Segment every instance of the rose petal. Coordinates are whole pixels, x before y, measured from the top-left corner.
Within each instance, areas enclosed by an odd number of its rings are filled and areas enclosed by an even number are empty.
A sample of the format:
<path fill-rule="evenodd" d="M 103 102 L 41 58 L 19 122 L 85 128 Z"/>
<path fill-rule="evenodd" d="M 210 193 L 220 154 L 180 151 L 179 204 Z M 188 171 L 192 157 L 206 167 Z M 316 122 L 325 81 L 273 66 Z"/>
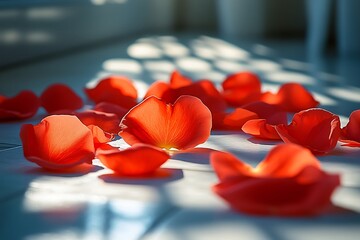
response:
<path fill-rule="evenodd" d="M 92 109 L 98 112 L 111 113 L 117 115 L 119 119 L 121 119 L 125 116 L 128 111 L 128 109 L 124 108 L 114 104 L 106 102 L 103 102 L 96 104 L 94 108 Z"/>
<path fill-rule="evenodd" d="M 162 99 L 165 93 L 166 92 L 171 90 L 171 88 L 169 84 L 161 81 L 156 81 L 150 86 L 147 92 L 144 97 L 144 99 L 149 98 L 147 97 L 153 96 Z"/>
<path fill-rule="evenodd" d="M 17 120 L 29 118 L 35 115 L 40 105 L 40 102 L 37 96 L 31 91 L 26 90 L 19 93 L 19 94 L 11 98 L 7 98 L 3 96 L 0 102 L 0 121 Z"/>
<path fill-rule="evenodd" d="M 332 192 L 340 183 L 338 174 L 331 175 L 326 173 L 321 170 L 319 161 L 313 156 L 309 150 L 298 145 L 292 144 L 283 144 L 277 146 L 271 150 L 264 160 L 255 168 L 244 163 L 231 154 L 223 152 L 216 152 L 211 154 L 210 159 L 213 167 L 220 180 L 218 184 L 213 187 L 213 191 L 223 198 L 237 211 L 253 214 L 288 216 L 300 216 L 318 214 L 328 206 L 330 202 Z"/>
<path fill-rule="evenodd" d="M 20 132 L 20 136 L 22 141 L 25 159 L 35 163 L 44 168 L 51 169 L 64 169 L 73 167 L 85 163 L 91 163 L 94 156 L 94 147 L 93 138 L 91 132 L 77 117 L 68 115 L 53 115 L 43 119 L 39 124 L 34 126 L 30 124 L 23 125 Z"/>
<path fill-rule="evenodd" d="M 242 126 L 249 120 L 258 118 L 257 114 L 251 111 L 241 108 L 236 108 L 233 112 L 229 113 L 226 114 L 223 119 L 223 123 L 221 127 L 219 125 L 217 129 L 218 130 L 241 130 Z"/>
<path fill-rule="evenodd" d="M 114 139 L 114 134 L 108 133 L 103 130 L 99 127 L 94 125 L 88 125 L 87 127 L 91 130 L 93 138 L 94 144 L 95 149 L 96 149 L 101 145 L 105 143 L 109 142 Z"/>
<path fill-rule="evenodd" d="M 136 143 L 144 143 L 167 149 L 173 148 L 180 149 L 184 149 L 194 147 L 199 144 L 204 142 L 209 138 L 211 127 L 211 114 L 209 110 L 198 98 L 190 96 L 182 96 L 173 104 L 167 104 L 155 97 L 149 97 L 135 107 L 131 109 L 121 122 L 121 126 L 122 130 L 119 134 L 128 144 L 132 145 Z"/>
<path fill-rule="evenodd" d="M 304 88 L 301 84 L 295 83 L 286 83 L 281 86 L 277 94 L 266 93 L 262 95 L 261 100 L 267 103 L 271 104 L 275 104 L 281 107 L 285 111 L 292 112 L 296 112 L 304 110 L 318 106 L 319 102 L 315 100 L 311 93 Z"/>
<path fill-rule="evenodd" d="M 117 148 L 110 148 L 102 149 L 100 148 L 97 152 L 97 157 L 104 165 L 112 170 L 117 173 L 123 175 L 143 175 L 152 173 L 158 169 L 159 169 L 161 165 L 167 161 L 170 157 L 167 153 L 159 148 L 152 146 L 144 144 L 136 144 L 129 148 L 124 150 L 120 150 Z"/>
<path fill-rule="evenodd" d="M 340 141 L 344 143 L 343 146 L 354 147 L 360 147 L 360 110 L 355 110 L 350 114 L 349 121 L 346 126 L 342 129 L 341 134 Z"/>
<path fill-rule="evenodd" d="M 192 80 L 191 79 L 184 76 L 179 72 L 178 71 L 174 71 L 171 76 L 170 79 L 170 84 L 171 88 L 177 88 L 187 86 L 192 84 Z"/>
<path fill-rule="evenodd" d="M 74 111 L 83 107 L 83 101 L 72 89 L 67 86 L 63 84 L 53 84 L 44 90 L 40 97 L 42 107 L 44 107 L 47 112 L 51 114 L 60 113 L 70 113 Z"/>
<path fill-rule="evenodd" d="M 132 82 L 128 79 L 124 77 L 120 76 L 110 76 L 100 81 L 95 88 L 84 88 L 85 92 L 90 99 L 96 103 L 107 102 L 115 104 L 128 109 L 136 105 L 137 101 L 137 91 Z"/>
<path fill-rule="evenodd" d="M 276 130 L 275 126 L 269 124 L 268 125 L 266 120 L 264 119 L 252 119 L 243 124 L 242 129 L 241 127 L 242 131 L 248 134 L 258 138 L 270 140 L 281 140 L 280 136 L 279 135 Z"/>
<path fill-rule="evenodd" d="M 243 106 L 242 108 L 246 109 L 255 113 L 259 116 L 259 119 L 265 119 L 268 124 L 273 125 L 283 124 L 287 124 L 287 113 L 283 111 L 278 107 L 273 105 L 258 101 Z"/>
<path fill-rule="evenodd" d="M 75 116 L 77 116 L 83 124 L 87 125 L 85 126 L 94 125 L 100 127 L 104 132 L 116 134 L 120 131 L 120 120 L 116 114 L 111 113 L 107 113 L 91 110 L 87 110 L 85 111 L 75 113 Z"/>
<path fill-rule="evenodd" d="M 275 127 L 279 135 L 284 142 L 288 143 L 290 142 L 298 144 L 310 149 L 313 153 L 317 154 L 321 154 L 326 153 L 334 149 L 339 138 L 341 129 L 340 128 L 340 121 L 338 116 L 333 114 L 332 113 L 322 109 L 311 109 L 294 114 L 292 122 L 288 125 L 279 125 Z"/>
<path fill-rule="evenodd" d="M 234 74 L 226 78 L 222 84 L 223 90 L 223 96 L 226 101 L 230 106 L 237 107 L 251 102 L 256 101 L 260 98 L 261 94 L 261 82 L 258 76 L 251 72 L 239 72 L 241 73 Z"/>
<path fill-rule="evenodd" d="M 213 187 L 213 191 L 226 200 L 235 210 L 249 214 L 287 216 L 306 216 L 319 214 L 330 205 L 331 195 L 335 189 L 340 183 L 338 175 L 327 174 L 316 169 L 309 168 L 305 169 L 296 176 L 287 178 L 276 178 L 268 179 L 252 177 L 240 183 L 236 180 L 219 183 Z M 311 181 L 302 182 L 303 177 L 307 179 L 311 178 Z"/>

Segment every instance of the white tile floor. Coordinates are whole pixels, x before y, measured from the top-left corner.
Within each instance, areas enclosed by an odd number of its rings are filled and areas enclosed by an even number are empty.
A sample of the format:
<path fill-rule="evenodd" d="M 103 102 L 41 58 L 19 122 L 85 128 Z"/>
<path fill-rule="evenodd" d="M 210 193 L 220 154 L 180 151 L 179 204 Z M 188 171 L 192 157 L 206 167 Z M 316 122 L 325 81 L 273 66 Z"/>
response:
<path fill-rule="evenodd" d="M 22 123 L 0 123 L 0 239 L 144 239 L 148 240 L 161 239 L 167 240 L 178 239 L 308 239 L 357 239 L 360 235 L 360 149 L 351 149 L 339 146 L 329 155 L 320 157 L 325 170 L 342 173 L 342 187 L 334 193 L 333 202 L 340 209 L 316 218 L 291 218 L 257 217 L 231 212 L 225 203 L 211 192 L 210 187 L 217 180 L 208 163 L 206 154 L 181 154 L 164 165 L 172 177 L 164 179 L 119 179 L 112 176 L 110 170 L 103 169 L 97 160 L 91 172 L 82 174 L 49 174 L 24 159 L 18 132 Z M 345 125 L 347 116 L 360 106 L 360 60 L 331 57 L 308 61 L 305 56 L 305 50 L 302 42 L 281 42 L 277 41 L 243 42 L 227 41 L 216 38 L 191 34 L 184 34 L 175 36 L 138 38 L 22 66 L 0 72 L 0 93 L 12 95 L 23 89 L 32 89 L 39 95 L 50 83 L 61 82 L 71 85 L 84 99 L 83 86 L 109 73 L 122 74 L 134 79 L 141 95 L 152 82 L 159 79 L 167 80 L 171 71 L 176 68 L 193 78 L 209 78 L 218 84 L 229 73 L 245 69 L 256 71 L 262 77 L 265 89 L 276 89 L 280 84 L 290 81 L 300 82 L 314 92 L 322 107 L 341 115 Z M 273 144 L 250 143 L 247 136 L 239 133 L 214 133 L 203 146 L 230 151 L 246 161 L 254 165 L 263 159 Z M 44 116 L 42 111 L 37 116 L 25 122 L 36 123 Z M 121 140 L 115 144 L 123 144 Z"/>

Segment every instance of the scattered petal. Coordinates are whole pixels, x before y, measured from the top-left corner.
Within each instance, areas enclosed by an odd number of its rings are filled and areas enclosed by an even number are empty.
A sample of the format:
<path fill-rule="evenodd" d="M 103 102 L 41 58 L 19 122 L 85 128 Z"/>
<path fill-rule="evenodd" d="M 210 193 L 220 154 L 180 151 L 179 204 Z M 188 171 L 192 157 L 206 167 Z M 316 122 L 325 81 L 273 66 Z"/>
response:
<path fill-rule="evenodd" d="M 242 72 L 231 75 L 226 78 L 222 84 L 223 90 L 223 96 L 226 101 L 230 106 L 235 107 L 239 107 L 245 104 L 255 101 L 259 100 L 261 93 L 261 82 L 258 76 L 251 72 Z"/>
<path fill-rule="evenodd" d="M 220 114 L 214 115 L 213 113 L 213 130 L 225 130 L 240 131 L 243 125 L 248 121 L 252 119 L 257 119 L 258 115 L 255 113 L 251 111 L 241 108 L 236 108 L 233 112 L 229 113 L 223 113 L 221 116 Z"/>
<path fill-rule="evenodd" d="M 42 167 L 48 169 L 66 169 L 85 163 L 91 164 L 94 157 L 94 145 L 91 131 L 84 125 L 81 122 L 77 117 L 68 115 L 53 115 L 45 118 L 37 125 L 25 124 L 21 127 L 20 136 L 22 141 L 24 154 L 26 159 L 37 164 Z"/>
<path fill-rule="evenodd" d="M 125 175 L 145 175 L 150 174 L 154 172 L 159 169 L 161 165 L 167 161 L 170 157 L 166 152 L 159 148 L 150 145 L 138 143 L 133 145 L 133 146 L 124 150 L 120 150 L 117 148 L 111 147 L 99 148 L 97 151 L 97 157 L 104 165 L 118 174 Z"/>
<path fill-rule="evenodd" d="M 315 215 L 320 213 L 326 209 L 330 204 L 332 194 L 336 187 L 340 185 L 339 175 L 335 174 L 328 174 L 322 171 L 318 160 L 306 148 L 293 144 L 283 144 L 277 146 L 271 150 L 266 158 L 255 168 L 244 163 L 231 154 L 222 152 L 215 152 L 211 154 L 211 163 L 221 182 L 213 186 L 213 191 L 223 198 L 230 204 L 232 208 L 238 211 L 250 214 L 286 216 L 300 216 Z"/>
<path fill-rule="evenodd" d="M 132 82 L 128 79 L 124 77 L 120 76 L 110 76 L 100 81 L 95 88 L 85 88 L 85 92 L 90 99 L 96 103 L 107 102 L 115 104 L 125 108 L 129 109 L 137 104 L 137 91 Z"/>
<path fill-rule="evenodd" d="M 354 147 L 360 147 L 360 110 L 355 110 L 350 115 L 348 124 L 343 128 L 341 132 L 340 141 L 344 143 L 343 146 Z"/>
<path fill-rule="evenodd" d="M 295 114 L 291 123 L 288 125 L 281 124 L 276 126 L 277 131 L 282 140 L 286 143 L 295 143 L 303 146 L 309 149 L 316 154 L 323 154 L 329 152 L 334 149 L 339 138 L 341 130 L 340 127 L 340 121 L 338 116 L 332 113 L 322 109 L 315 108 L 313 109 L 309 109 Z"/>
<path fill-rule="evenodd" d="M 116 114 L 112 113 L 108 113 L 91 110 L 88 110 L 84 111 L 75 113 L 75 116 L 77 116 L 83 124 L 87 125 L 85 126 L 94 125 L 100 127 L 104 132 L 116 134 L 120 131 L 119 123 L 120 125 L 120 120 Z"/>
<path fill-rule="evenodd" d="M 304 88 L 301 84 L 295 83 L 286 83 L 281 86 L 277 94 L 272 94 L 274 93 L 267 92 L 262 95 L 261 100 L 265 102 L 270 104 L 277 105 L 285 111 L 292 112 L 296 112 L 304 110 L 318 106 L 319 102 L 315 100 L 311 93 Z"/>
<path fill-rule="evenodd" d="M 26 90 L 21 92 L 17 95 L 13 97 L 7 98 L 1 95 L 0 104 L 0 121 L 17 120 L 29 118 L 35 115 L 40 105 L 40 102 L 37 96 L 31 91 Z"/>
<path fill-rule="evenodd" d="M 281 140 L 281 139 L 275 128 L 276 125 L 283 124 L 287 124 L 287 113 L 282 111 L 279 107 L 262 102 L 254 102 L 243 106 L 243 108 L 254 112 L 260 117 L 257 119 L 251 120 L 247 122 L 242 126 L 242 130 L 246 133 L 258 138 L 266 139 L 271 140 Z"/>
<path fill-rule="evenodd" d="M 99 127 L 94 125 L 88 125 L 87 127 L 91 130 L 93 138 L 94 144 L 95 149 L 96 149 L 101 145 L 105 143 L 107 143 L 114 139 L 114 134 L 108 133 L 103 130 Z"/>
<path fill-rule="evenodd" d="M 67 86 L 63 84 L 53 84 L 44 90 L 40 97 L 42 107 L 44 107 L 46 111 L 50 114 L 57 114 L 64 113 L 62 114 L 70 113 L 74 111 L 83 107 L 83 101 L 72 89 Z"/>
<path fill-rule="evenodd" d="M 128 109 L 124 108 L 114 104 L 106 102 L 103 102 L 96 104 L 94 108 L 92 109 L 98 112 L 110 113 L 115 114 L 117 115 L 119 119 L 121 119 L 125 116 L 128 111 Z"/>
<path fill-rule="evenodd" d="M 192 80 L 191 79 L 184 76 L 179 72 L 178 71 L 174 71 L 171 76 L 170 79 L 170 84 L 171 88 L 177 88 L 187 86 L 192 84 Z"/>
<path fill-rule="evenodd" d="M 128 144 L 132 145 L 136 143 L 145 143 L 162 148 L 169 149 L 173 148 L 178 149 L 184 149 L 194 147 L 201 143 L 205 142 L 209 138 L 211 127 L 211 114 L 209 110 L 198 98 L 191 96 L 182 96 L 172 104 L 168 104 L 155 97 L 149 97 L 128 112 L 122 120 L 121 125 L 122 130 L 119 134 Z"/>

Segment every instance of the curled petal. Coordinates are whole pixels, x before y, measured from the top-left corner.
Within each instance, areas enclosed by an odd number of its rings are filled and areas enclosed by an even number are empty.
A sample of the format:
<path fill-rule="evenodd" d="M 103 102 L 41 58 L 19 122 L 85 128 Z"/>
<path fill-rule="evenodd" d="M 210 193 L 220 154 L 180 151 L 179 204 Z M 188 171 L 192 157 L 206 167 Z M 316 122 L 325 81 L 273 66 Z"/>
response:
<path fill-rule="evenodd" d="M 82 107 L 83 107 L 83 101 L 72 89 L 67 86 L 63 84 L 53 84 L 44 90 L 40 97 L 42 107 L 44 107 L 47 112 L 51 114 L 58 113 L 70 113 Z"/>
<path fill-rule="evenodd" d="M 240 184 L 236 180 L 219 183 L 213 187 L 213 191 L 227 201 L 233 209 L 250 214 L 263 215 L 292 216 L 308 216 L 320 214 L 330 205 L 331 196 L 336 187 L 340 185 L 339 176 L 325 173 L 315 169 L 307 168 L 294 177 L 284 178 L 272 178 L 268 179 L 260 178 L 250 178 Z M 312 180 L 305 182 L 300 180 L 305 178 Z"/>
<path fill-rule="evenodd" d="M 107 167 L 117 173 L 123 175 L 143 175 L 150 174 L 159 169 L 161 165 L 167 161 L 170 157 L 166 152 L 156 147 L 144 144 L 136 144 L 131 147 L 124 150 L 120 150 L 117 148 L 111 148 L 107 147 L 104 149 L 100 148 L 97 152 L 97 158 Z"/>
<path fill-rule="evenodd" d="M 194 147 L 199 144 L 204 142 L 209 138 L 211 127 L 211 114 L 209 110 L 198 98 L 190 96 L 182 96 L 173 104 L 168 104 L 155 97 L 149 97 L 128 112 L 122 120 L 121 125 L 122 130 L 119 134 L 128 144 L 132 145 L 136 143 L 144 143 L 167 149 L 173 148 L 180 149 L 184 149 Z"/>
<path fill-rule="evenodd" d="M 218 127 L 218 130 L 241 130 L 242 126 L 249 120 L 258 118 L 257 114 L 251 111 L 241 108 L 236 108 L 233 112 L 226 114 L 223 119 L 223 123 L 222 127 Z"/>
<path fill-rule="evenodd" d="M 230 106 L 237 107 L 251 102 L 256 101 L 260 98 L 261 94 L 261 82 L 258 76 L 251 72 L 239 72 L 241 73 L 234 74 L 225 79 L 222 84 L 223 90 L 223 96 L 226 101 Z"/>
<path fill-rule="evenodd" d="M 292 112 L 296 112 L 304 110 L 318 106 L 319 102 L 315 100 L 311 93 L 304 88 L 301 84 L 295 83 L 286 83 L 281 86 L 277 94 L 265 93 L 261 98 L 261 100 L 270 104 L 274 104 L 279 106 L 285 111 Z"/>
<path fill-rule="evenodd" d="M 96 103 L 105 102 L 109 102 L 120 106 L 129 109 L 137 104 L 137 91 L 132 82 L 128 79 L 124 77 L 120 76 L 111 76 L 101 80 L 94 88 L 85 88 L 85 92 L 90 99 Z"/>
<path fill-rule="evenodd" d="M 26 90 L 21 92 L 17 95 L 13 97 L 9 98 L 2 96 L 0 100 L 0 121 L 17 120 L 29 118 L 35 115 L 40 105 L 40 102 L 37 96 L 31 91 Z"/>
<path fill-rule="evenodd" d="M 121 119 L 125 116 L 128 111 L 128 109 L 124 108 L 114 104 L 106 102 L 102 102 L 97 104 L 96 104 L 93 110 L 97 111 L 98 112 L 111 113 L 117 115 L 118 118 Z"/>
<path fill-rule="evenodd" d="M 92 125 L 98 126 L 99 127 L 104 131 L 108 133 L 110 133 L 117 134 L 120 130 L 119 123 L 120 125 L 120 120 L 116 114 L 100 112 L 92 110 L 86 110 L 88 111 L 78 112 L 74 114 L 79 118 L 81 122 L 87 126 Z"/>
<path fill-rule="evenodd" d="M 102 144 L 109 142 L 114 139 L 114 134 L 111 134 L 106 132 L 99 127 L 94 125 L 88 125 L 87 127 L 91 130 L 93 138 L 94 144 L 95 149 L 96 149 Z"/>
<path fill-rule="evenodd" d="M 171 88 L 177 88 L 187 86 L 192 84 L 192 80 L 191 79 L 184 76 L 179 72 L 178 71 L 174 71 L 171 76 L 170 79 L 170 84 Z"/>
<path fill-rule="evenodd" d="M 91 131 L 84 125 L 81 122 L 77 117 L 68 115 L 53 115 L 43 119 L 39 124 L 34 126 L 30 124 L 23 125 L 20 132 L 20 136 L 22 141 L 25 159 L 35 163 L 44 168 L 51 169 L 66 169 L 85 163 L 91 163 L 94 157 L 94 145 Z"/>
<path fill-rule="evenodd" d="M 249 165 L 240 160 L 238 160 L 235 156 L 231 154 L 226 152 L 222 152 L 218 151 L 219 152 L 215 152 L 211 153 L 210 157 L 210 161 L 212 166 L 220 181 L 225 181 L 230 180 L 235 178 L 251 176 L 252 175 L 253 168 Z"/>
<path fill-rule="evenodd" d="M 348 124 L 342 129 L 341 134 L 340 141 L 344 143 L 343 145 L 345 146 L 354 147 L 360 147 L 360 110 L 355 110 L 350 115 Z"/>
<path fill-rule="evenodd" d="M 264 160 L 254 168 L 244 163 L 231 154 L 222 152 L 213 152 L 210 157 L 211 163 L 221 182 L 213 186 L 213 191 L 227 201 L 235 210 L 251 214 L 288 216 L 297 216 L 314 215 L 319 213 L 329 206 L 332 194 L 335 188 L 340 185 L 339 176 L 335 174 L 328 174 L 321 170 L 319 161 L 313 156 L 309 150 L 298 145 L 292 144 L 283 144 L 277 146 L 271 150 Z"/>
<path fill-rule="evenodd" d="M 145 99 L 151 96 L 154 96 L 158 98 L 162 99 L 164 95 L 166 92 L 171 90 L 170 85 L 167 83 L 161 81 L 157 81 L 151 85 L 148 90 L 144 97 L 144 99 Z"/>
<path fill-rule="evenodd" d="M 288 143 L 290 142 L 298 144 L 310 149 L 313 153 L 320 154 L 326 153 L 334 149 L 339 138 L 341 130 L 340 127 L 340 121 L 338 116 L 333 114 L 332 113 L 322 109 L 311 109 L 294 114 L 292 122 L 288 125 L 279 125 L 275 127 L 279 135 L 284 142 Z"/>
<path fill-rule="evenodd" d="M 276 130 L 275 126 L 268 124 L 266 120 L 264 119 L 252 119 L 243 124 L 243 125 L 241 129 L 246 133 L 255 137 L 270 140 L 281 140 L 280 136 L 279 135 Z"/>

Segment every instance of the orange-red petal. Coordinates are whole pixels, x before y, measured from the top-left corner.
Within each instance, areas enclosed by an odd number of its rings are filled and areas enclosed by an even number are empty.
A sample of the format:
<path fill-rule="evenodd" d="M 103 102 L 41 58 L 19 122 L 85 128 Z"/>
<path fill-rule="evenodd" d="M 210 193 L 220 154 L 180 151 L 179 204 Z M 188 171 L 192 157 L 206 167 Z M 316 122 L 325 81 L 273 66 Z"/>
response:
<path fill-rule="evenodd" d="M 264 102 L 257 101 L 257 102 L 250 103 L 243 106 L 242 108 L 246 109 L 255 113 L 259 116 L 259 119 L 265 119 L 267 123 L 273 125 L 282 124 L 286 124 L 287 122 L 287 113 L 282 110 L 278 107 L 274 105 L 268 104 Z"/>
<path fill-rule="evenodd" d="M 360 110 L 355 110 L 350 114 L 349 121 L 346 126 L 342 129 L 341 134 L 340 141 L 344 143 L 343 146 L 356 147 L 360 147 Z"/>
<path fill-rule="evenodd" d="M 103 149 L 99 148 L 97 151 L 97 158 L 108 168 L 112 170 L 118 174 L 124 175 L 128 175 L 133 176 L 150 174 L 159 169 L 161 165 L 167 161 L 170 157 L 168 153 L 159 148 L 150 145 L 138 143 L 131 147 L 124 150 L 120 150 L 117 148 L 111 148 L 107 147 Z"/>
<path fill-rule="evenodd" d="M 205 142 L 209 138 L 211 127 L 211 114 L 209 110 L 198 98 L 191 96 L 182 96 L 173 104 L 167 104 L 161 100 L 155 97 L 149 97 L 128 112 L 122 120 L 121 125 L 122 130 L 119 134 L 128 144 L 132 145 L 136 143 L 144 143 L 167 149 L 173 148 L 180 149 L 184 149 L 194 147 L 201 143 Z"/>
<path fill-rule="evenodd" d="M 84 88 L 85 92 L 90 99 L 96 103 L 105 102 L 109 102 L 120 106 L 129 109 L 137 104 L 137 91 L 132 82 L 128 79 L 124 77 L 120 76 L 110 76 L 104 79 L 103 79 L 93 88 Z"/>
<path fill-rule="evenodd" d="M 221 124 L 218 124 L 212 128 L 215 130 L 229 130 L 240 131 L 242 127 L 247 121 L 258 118 L 257 114 L 251 111 L 241 108 L 236 108 L 233 112 L 227 113 L 224 114 Z"/>
<path fill-rule="evenodd" d="M 280 136 L 279 135 L 276 130 L 275 126 L 273 125 L 268 124 L 266 120 L 264 119 L 252 119 L 243 124 L 242 128 L 242 131 L 248 134 L 258 138 L 272 140 L 281 140 Z"/>
<path fill-rule="evenodd" d="M 70 113 L 74 111 L 83 107 L 83 101 L 71 88 L 66 85 L 62 84 L 53 84 L 44 90 L 40 97 L 42 107 L 44 107 L 47 112 L 51 114 L 58 113 Z"/>
<path fill-rule="evenodd" d="M 93 138 L 94 144 L 95 149 L 96 149 L 102 144 L 109 142 L 114 139 L 114 134 L 108 133 L 103 130 L 99 127 L 94 125 L 88 125 L 87 127 L 91 130 Z"/>
<path fill-rule="evenodd" d="M 34 126 L 30 124 L 23 125 L 20 132 L 20 136 L 22 141 L 24 154 L 25 158 L 30 161 L 35 163 L 44 168 L 51 169 L 66 169 L 85 163 L 91 163 L 94 157 L 94 145 L 91 131 L 84 125 L 81 122 L 77 117 L 68 115 L 53 115 L 43 119 L 39 124 Z"/>
<path fill-rule="evenodd" d="M 242 72 L 231 75 L 226 78 L 222 84 L 223 90 L 223 96 L 226 101 L 230 106 L 237 107 L 255 101 L 259 100 L 261 93 L 261 82 L 258 76 L 251 72 Z"/>
<path fill-rule="evenodd" d="M 315 100 L 311 93 L 300 84 L 296 83 L 286 83 L 281 86 L 277 94 L 273 94 L 268 92 L 262 95 L 261 100 L 270 104 L 274 104 L 279 106 L 285 111 L 292 112 L 296 112 L 304 110 L 318 106 L 319 102 Z"/>
<path fill-rule="evenodd" d="M 191 79 L 184 76 L 178 71 L 173 71 L 170 78 L 170 84 L 171 88 L 177 88 L 187 86 L 192 84 L 192 80 Z"/>
<path fill-rule="evenodd" d="M 292 144 L 283 144 L 277 146 L 271 150 L 265 159 L 255 168 L 244 163 L 231 154 L 222 152 L 216 152 L 211 154 L 211 163 L 221 182 L 213 186 L 213 191 L 227 201 L 235 210 L 251 214 L 290 216 L 301 216 L 318 214 L 329 205 L 332 192 L 340 184 L 338 175 L 331 175 L 326 173 L 321 170 L 319 161 L 313 156 L 309 150 L 298 145 Z"/>
<path fill-rule="evenodd" d="M 299 112 L 294 115 L 292 122 L 288 125 L 277 125 L 276 129 L 279 135 L 284 142 L 288 143 L 292 142 L 303 146 L 311 150 L 313 153 L 320 154 L 326 153 L 334 149 L 339 138 L 341 130 L 340 127 L 340 121 L 338 116 L 332 113 L 322 109 L 316 109 L 316 108 Z"/>
<path fill-rule="evenodd" d="M 40 102 L 37 96 L 31 91 L 26 90 L 21 92 L 15 96 L 10 98 L 2 97 L 0 101 L 0 121 L 17 120 L 29 118 L 35 115 L 40 105 Z"/>
<path fill-rule="evenodd" d="M 116 114 L 117 115 L 119 119 L 121 119 L 125 116 L 128 111 L 128 109 L 119 106 L 111 103 L 106 102 L 103 102 L 96 104 L 93 110 L 100 112 Z"/>
<path fill-rule="evenodd" d="M 171 89 L 169 84 L 161 81 L 156 81 L 149 87 L 144 97 L 144 99 L 145 99 L 151 96 L 154 96 L 158 98 L 162 99 L 165 92 L 170 91 Z"/>
<path fill-rule="evenodd" d="M 336 187 L 338 187 L 340 183 L 338 175 L 330 174 L 311 168 L 307 168 L 296 176 L 285 178 L 270 178 L 268 179 L 252 177 L 240 183 L 236 180 L 219 183 L 213 187 L 213 191 L 227 201 L 233 209 L 249 214 L 264 215 L 289 216 L 309 216 L 321 214 L 331 204 L 331 196 Z M 305 182 L 300 180 L 304 178 L 309 180 Z"/>
<path fill-rule="evenodd" d="M 119 123 L 120 125 L 120 120 L 117 115 L 112 113 L 108 113 L 91 110 L 88 110 L 84 111 L 75 113 L 75 116 L 77 116 L 83 124 L 87 125 L 85 126 L 94 125 L 100 127 L 104 132 L 116 134 L 120 131 Z"/>

